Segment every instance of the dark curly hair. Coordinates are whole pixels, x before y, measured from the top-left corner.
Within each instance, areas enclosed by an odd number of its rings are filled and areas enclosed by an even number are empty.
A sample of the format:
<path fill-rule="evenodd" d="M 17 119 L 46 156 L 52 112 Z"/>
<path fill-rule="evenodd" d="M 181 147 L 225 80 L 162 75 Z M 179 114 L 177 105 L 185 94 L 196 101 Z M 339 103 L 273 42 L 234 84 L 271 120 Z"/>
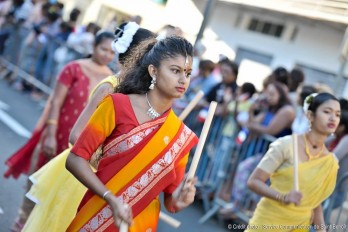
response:
<path fill-rule="evenodd" d="M 193 56 L 193 48 L 192 44 L 185 39 L 181 37 L 175 36 L 171 36 L 159 41 L 155 39 L 149 39 L 141 43 L 138 47 L 134 48 L 131 52 L 130 57 L 126 62 L 124 68 L 121 73 L 120 77 L 123 81 L 116 87 L 115 92 L 126 94 L 144 94 L 149 91 L 149 87 L 152 79 L 148 71 L 148 68 L 151 64 L 157 68 L 159 68 L 162 61 L 169 58 L 173 58 L 179 56 Z"/>

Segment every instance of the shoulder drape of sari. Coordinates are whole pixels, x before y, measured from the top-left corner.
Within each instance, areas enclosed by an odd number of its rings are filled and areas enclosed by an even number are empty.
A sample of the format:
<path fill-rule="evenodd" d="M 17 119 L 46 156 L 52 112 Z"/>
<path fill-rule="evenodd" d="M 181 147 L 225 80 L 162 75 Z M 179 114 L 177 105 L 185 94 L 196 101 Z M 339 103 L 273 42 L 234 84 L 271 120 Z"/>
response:
<path fill-rule="evenodd" d="M 100 179 L 112 193 L 119 197 L 132 208 L 134 218 L 143 211 L 162 191 L 171 192 L 175 190 L 183 178 L 187 159 L 187 155 L 191 148 L 197 143 L 198 139 L 192 131 L 179 120 L 172 110 L 167 115 L 138 126 L 126 134 L 118 137 L 106 144 L 103 149 L 103 158 L 100 162 L 98 169 L 97 175 Z M 89 191 L 85 196 L 81 203 L 79 212 L 69 227 L 67 231 L 109 231 L 108 227 L 112 227 L 111 231 L 118 231 L 113 224 L 112 213 L 110 207 L 99 197 Z M 184 165 L 182 165 L 184 159 Z"/>
<path fill-rule="evenodd" d="M 96 91 L 99 86 L 105 83 L 110 83 L 113 87 L 114 89 L 119 83 L 119 79 L 116 75 L 112 75 L 110 76 L 109 76 L 104 79 L 97 84 L 93 89 L 90 94 L 89 99 L 90 100 Z"/>
<path fill-rule="evenodd" d="M 284 205 L 276 201 L 263 197 L 258 204 L 253 217 L 250 221 L 248 231 L 309 231 L 310 219 L 312 214 L 312 210 L 318 206 L 327 198 L 331 195 L 335 187 L 338 165 L 337 161 L 333 154 L 326 155 L 328 156 L 299 164 L 299 187 L 303 197 L 299 206 L 295 206 L 294 204 Z M 271 188 L 272 188 L 282 193 L 286 193 L 293 189 L 293 167 L 289 167 L 278 170 L 271 176 Z"/>

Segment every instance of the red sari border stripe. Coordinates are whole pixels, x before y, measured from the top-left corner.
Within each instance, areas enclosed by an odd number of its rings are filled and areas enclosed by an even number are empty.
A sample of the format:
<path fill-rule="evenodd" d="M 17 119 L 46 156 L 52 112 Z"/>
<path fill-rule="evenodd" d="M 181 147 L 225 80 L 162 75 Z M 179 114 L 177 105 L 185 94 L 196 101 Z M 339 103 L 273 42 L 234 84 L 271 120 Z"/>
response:
<path fill-rule="evenodd" d="M 140 143 L 135 145 L 141 148 L 140 152 L 125 165 L 105 184 L 114 194 L 122 197 L 123 200 L 131 206 L 138 208 L 137 213 L 144 209 L 149 202 L 149 196 L 151 196 L 150 201 L 155 197 L 170 183 L 175 179 L 175 162 L 181 157 L 188 153 L 191 148 L 197 143 L 198 139 L 193 132 L 182 123 L 172 111 L 167 115 L 169 116 L 139 126 L 120 138 L 114 140 L 105 147 L 109 150 L 123 140 L 142 132 L 152 126 L 163 124 L 156 133 L 150 133 L 151 139 L 145 144 Z M 103 231 L 99 229 L 107 227 L 112 224 L 113 220 L 111 211 L 102 199 L 95 195 L 83 206 L 69 227 L 67 231 Z M 170 143 L 166 144 L 165 137 L 169 137 Z M 139 174 L 133 169 L 142 170 Z M 143 203 L 146 197 L 147 204 Z M 163 139 L 164 143 L 158 143 Z"/>
<path fill-rule="evenodd" d="M 151 121 L 143 124 L 133 129 L 128 133 L 120 136 L 116 138 L 104 146 L 103 151 L 105 152 L 112 148 L 116 143 L 119 143 L 126 139 L 124 138 L 130 137 L 140 132 L 140 131 L 144 131 L 146 128 L 148 129 L 152 127 L 158 126 L 162 124 L 163 124 L 166 119 L 165 117 L 157 120 Z"/>
<path fill-rule="evenodd" d="M 132 208 L 143 199 L 146 195 L 150 193 L 156 185 L 174 169 L 174 165 L 175 161 L 179 158 L 181 153 L 185 148 L 185 142 L 189 142 L 193 140 L 196 136 L 185 126 L 184 126 L 181 133 L 176 140 L 173 142 L 171 147 L 164 153 L 160 159 L 156 162 L 141 175 L 141 177 L 134 181 L 132 185 L 126 188 L 121 190 L 122 194 L 119 196 L 122 198 L 123 202 L 128 204 Z M 81 232 L 90 231 L 86 228 L 105 228 L 105 222 L 109 225 L 113 224 L 113 217 L 109 214 L 105 214 L 106 210 L 111 208 L 106 204 L 94 217 L 90 219 L 86 225 L 80 230 Z M 153 178 L 149 182 L 149 184 L 138 184 L 144 176 L 149 174 L 149 172 L 153 174 Z M 166 164 L 158 173 L 154 173 L 151 169 L 155 166 L 163 166 L 158 163 Z M 133 192 L 140 187 L 144 187 L 139 190 L 137 195 L 129 196 L 129 192 Z M 140 212 L 133 214 L 135 216 Z M 179 147 L 178 144 L 183 144 Z M 98 225 L 94 224 L 98 222 Z M 104 216 L 108 215 L 108 217 Z M 99 219 L 103 218 L 103 220 Z M 99 229 L 96 230 L 99 231 Z"/>

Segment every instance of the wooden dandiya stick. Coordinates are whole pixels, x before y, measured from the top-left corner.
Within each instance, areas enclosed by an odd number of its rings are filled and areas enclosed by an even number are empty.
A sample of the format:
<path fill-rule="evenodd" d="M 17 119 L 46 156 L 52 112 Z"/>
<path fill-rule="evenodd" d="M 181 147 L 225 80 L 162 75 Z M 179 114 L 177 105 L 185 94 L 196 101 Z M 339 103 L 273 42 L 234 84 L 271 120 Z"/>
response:
<path fill-rule="evenodd" d="M 128 224 L 122 221 L 120 225 L 119 230 L 121 232 L 128 232 Z"/>
<path fill-rule="evenodd" d="M 191 179 L 194 177 L 200 158 L 205 142 L 214 114 L 217 106 L 217 102 L 213 101 L 210 104 L 205 122 L 204 123 L 203 128 L 200 135 L 198 144 L 194 155 L 188 172 L 186 176 L 186 181 L 187 179 Z M 180 191 L 176 191 L 172 194 L 174 198 L 177 198 Z M 183 188 L 185 184 L 185 180 L 184 183 L 180 186 L 177 188 Z"/>
<path fill-rule="evenodd" d="M 299 191 L 299 187 L 298 166 L 298 134 L 297 136 L 294 132 L 292 135 L 293 145 L 293 153 L 294 171 L 294 187 L 296 191 Z"/>
<path fill-rule="evenodd" d="M 195 153 L 191 162 L 191 164 L 188 172 L 185 179 L 191 179 L 194 177 L 200 158 L 205 142 L 208 133 L 213 117 L 215 113 L 215 110 L 217 106 L 217 102 L 213 101 L 210 104 L 207 115 L 201 132 Z M 172 194 L 174 198 L 177 198 L 180 191 L 176 191 Z M 184 187 L 185 183 L 182 184 L 182 185 L 177 188 L 181 188 L 180 189 Z"/>
<path fill-rule="evenodd" d="M 217 106 L 217 102 L 213 101 L 210 104 L 208 111 L 208 113 L 204 123 L 203 128 L 200 135 L 198 144 L 193 157 L 186 179 L 191 179 L 194 177 L 200 158 L 205 142 L 211 123 Z"/>
<path fill-rule="evenodd" d="M 194 98 L 192 100 L 186 107 L 180 115 L 180 117 L 179 115 L 180 120 L 184 121 L 185 119 L 189 114 L 192 110 L 194 108 L 204 95 L 204 93 L 201 89 L 200 91 L 198 91 Z"/>
<path fill-rule="evenodd" d="M 204 145 L 210 126 L 214 115 L 217 104 L 218 103 L 213 101 L 210 104 L 206 120 L 205 120 L 198 144 L 187 176 L 186 178 L 193 178 L 198 165 L 199 161 Z M 194 98 L 180 115 L 179 118 L 183 121 L 203 96 L 204 95 L 203 91 L 199 91 Z M 181 222 L 170 216 L 162 212 L 160 212 L 159 217 L 160 219 L 169 225 L 175 228 L 178 228 L 181 224 Z M 124 222 L 122 221 L 120 225 L 120 232 L 128 232 L 128 225 Z"/>
<path fill-rule="evenodd" d="M 174 218 L 162 212 L 160 212 L 159 217 L 162 221 L 171 226 L 174 228 L 178 228 L 181 224 L 181 222 Z"/>
<path fill-rule="evenodd" d="M 190 103 L 187 106 L 184 110 L 179 116 L 179 119 L 183 121 L 190 113 L 197 104 L 201 99 L 204 95 L 204 92 L 200 90 L 197 93 Z M 174 228 L 178 228 L 181 224 L 181 222 L 174 218 L 166 214 L 161 211 L 159 215 L 159 218 L 167 224 L 173 227 Z"/>
<path fill-rule="evenodd" d="M 128 224 L 122 220 L 119 227 L 119 232 L 128 232 Z M 127 204 L 128 205 L 124 205 L 125 209 L 129 209 L 129 205 Z"/>

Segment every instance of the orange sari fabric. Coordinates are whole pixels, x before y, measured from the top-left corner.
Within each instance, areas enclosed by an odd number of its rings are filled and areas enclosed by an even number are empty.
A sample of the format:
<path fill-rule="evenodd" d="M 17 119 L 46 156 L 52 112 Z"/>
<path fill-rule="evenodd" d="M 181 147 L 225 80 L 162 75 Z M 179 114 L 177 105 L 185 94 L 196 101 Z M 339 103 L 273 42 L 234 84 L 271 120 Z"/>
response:
<path fill-rule="evenodd" d="M 134 218 L 134 225 L 129 230 L 138 231 L 143 228 L 139 225 L 149 220 L 155 230 L 158 220 L 159 206 L 158 195 L 162 192 L 172 193 L 183 179 L 190 149 L 197 143 L 198 139 L 193 132 L 182 123 L 171 110 L 159 118 L 137 126 L 128 131 L 117 130 L 118 125 L 125 127 L 131 123 L 124 123 L 120 117 L 126 117 L 126 121 L 132 118 L 137 122 L 129 101 L 128 96 L 120 94 L 114 94 L 104 100 L 90 120 L 86 128 L 72 149 L 72 153 L 89 159 L 93 149 L 97 147 L 105 140 L 103 151 L 103 158 L 99 165 L 97 175 L 112 193 L 119 197 L 132 208 Z M 78 214 L 69 227 L 68 231 L 118 231 L 113 222 L 112 212 L 109 206 L 101 198 L 88 191 L 81 203 Z"/>

